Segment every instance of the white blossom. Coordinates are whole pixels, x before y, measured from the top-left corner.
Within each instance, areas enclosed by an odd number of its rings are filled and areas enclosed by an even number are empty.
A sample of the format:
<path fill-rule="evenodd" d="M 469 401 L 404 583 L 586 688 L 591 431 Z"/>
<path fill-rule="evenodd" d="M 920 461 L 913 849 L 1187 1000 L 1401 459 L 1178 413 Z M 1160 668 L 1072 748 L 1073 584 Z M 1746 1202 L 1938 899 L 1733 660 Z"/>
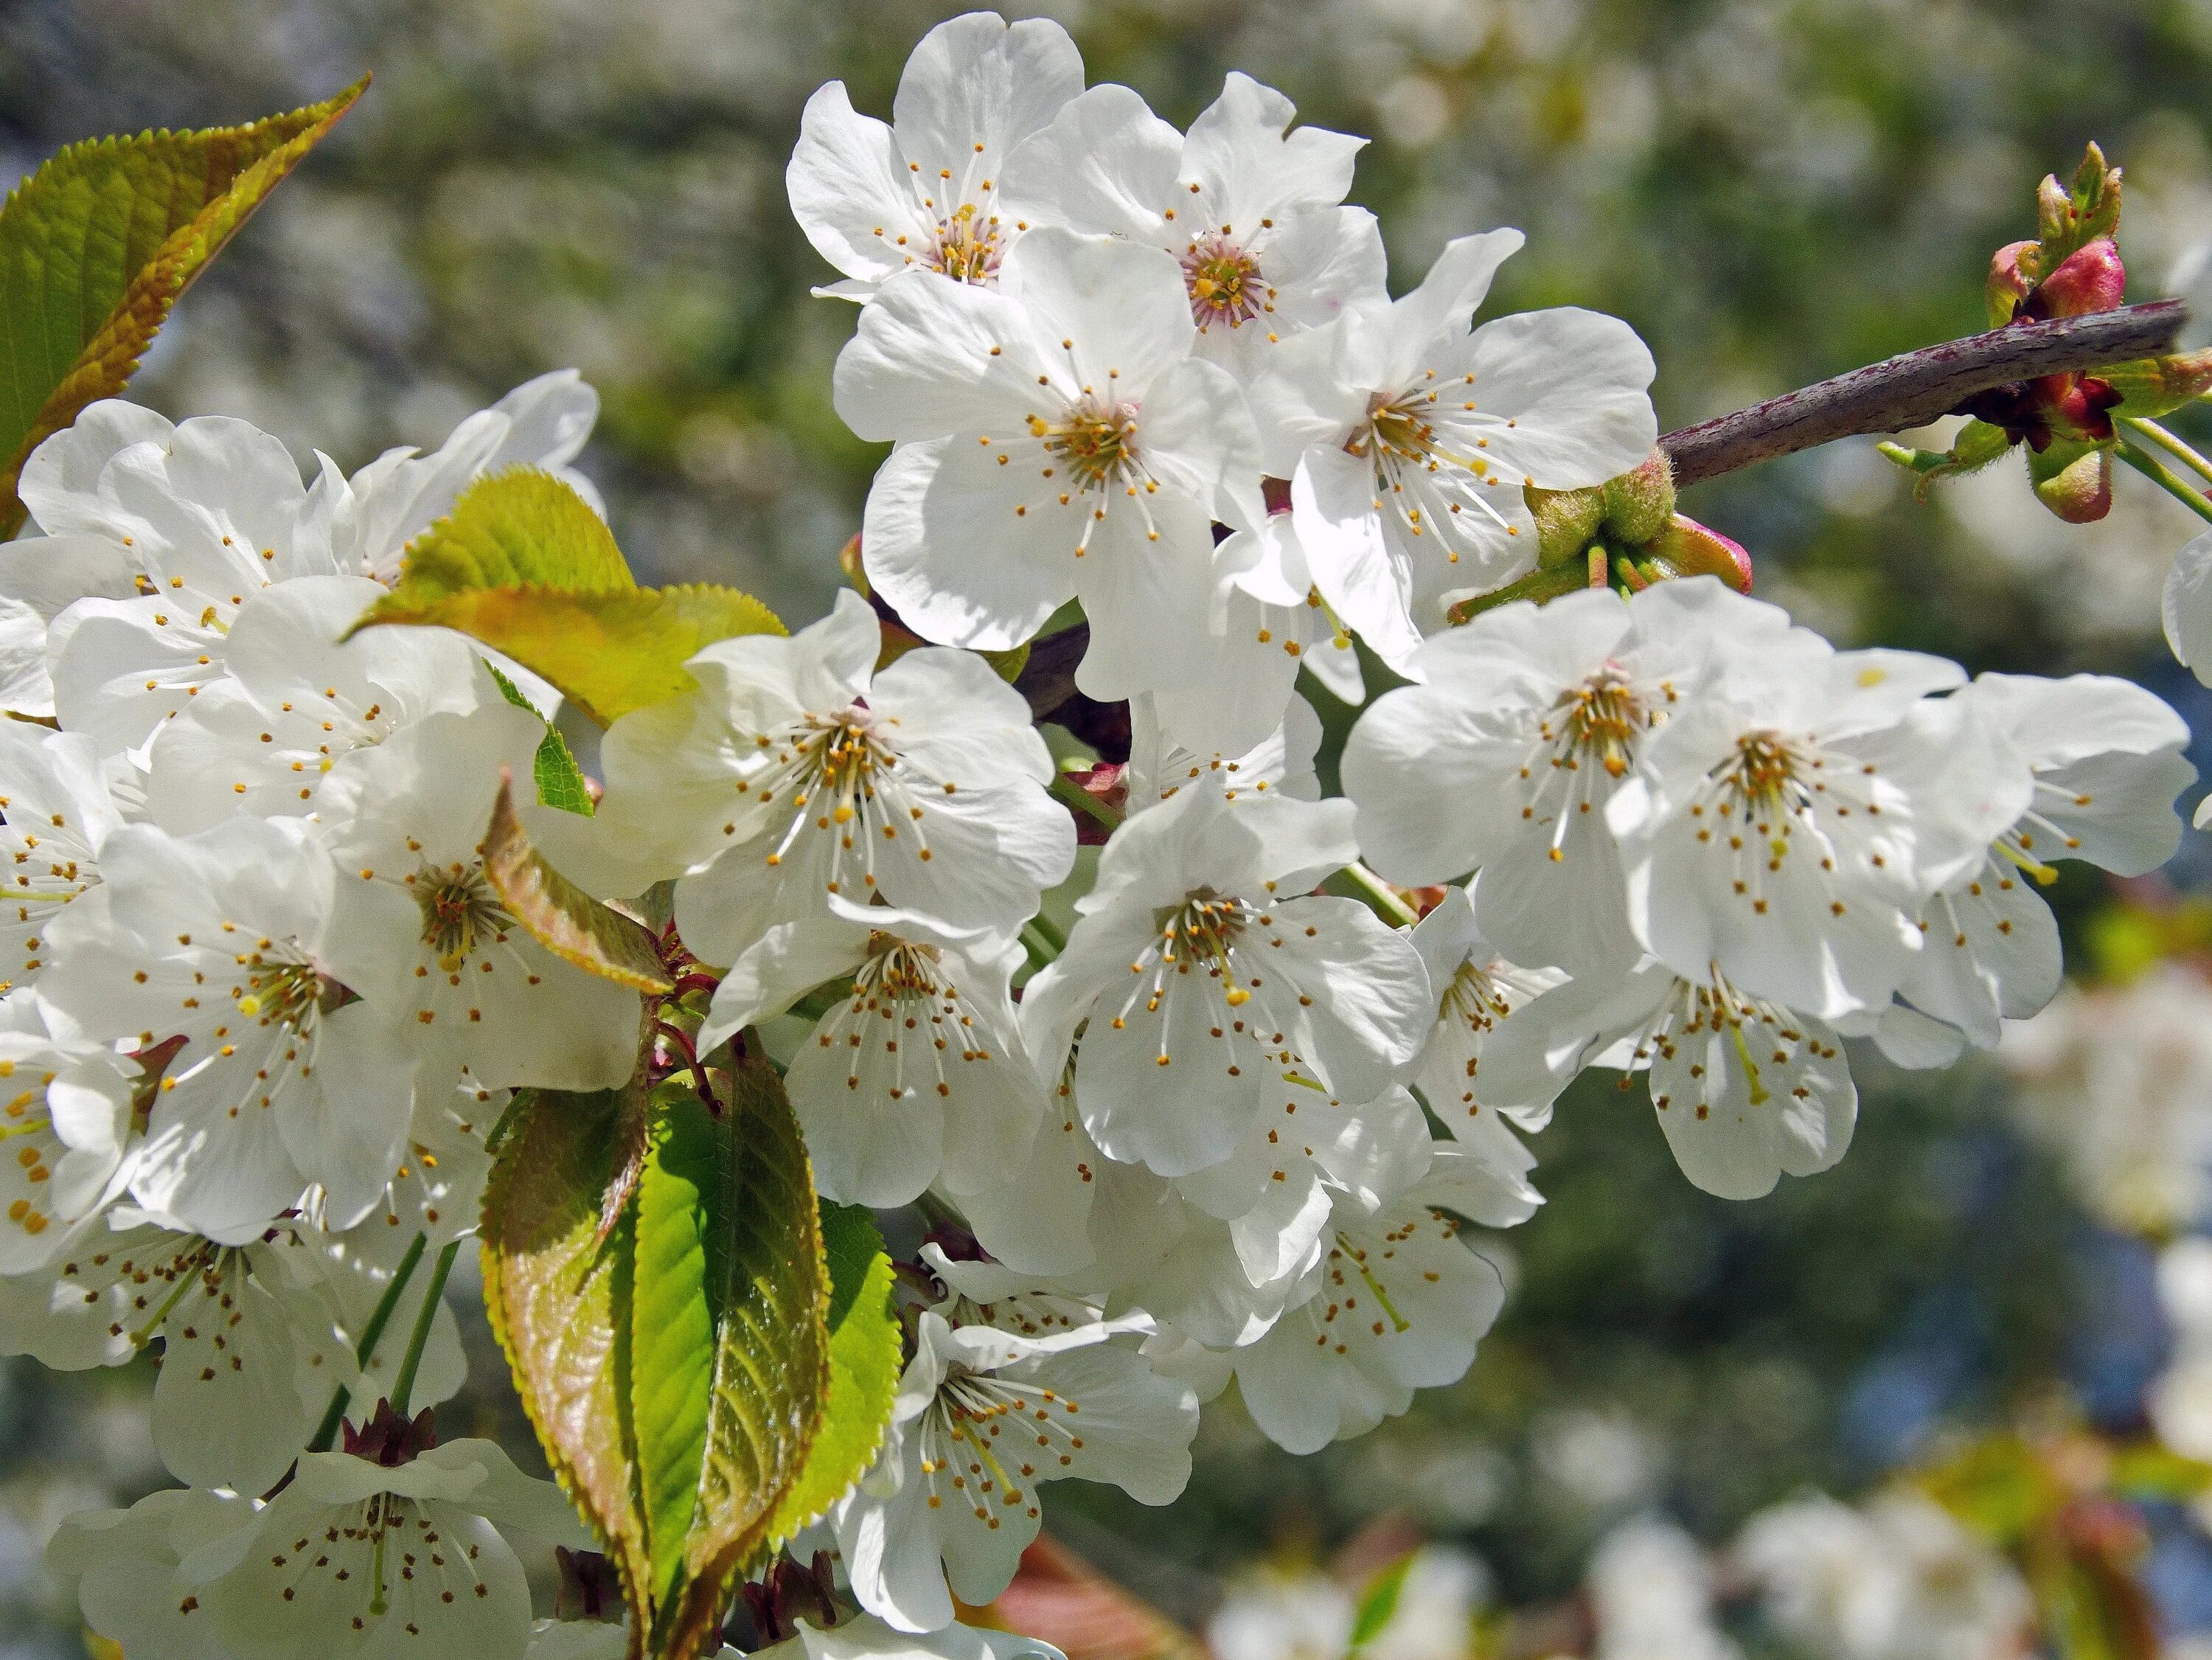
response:
<path fill-rule="evenodd" d="M 1752 1199 L 1770 1192 L 1782 1174 L 1810 1175 L 1833 1166 L 1847 1149 L 1856 1120 L 1856 1096 L 1836 1031 L 1774 1001 L 1744 993 L 1717 973 L 1693 982 L 1648 958 L 1625 975 L 1567 982 L 1525 1003 L 1492 1035 L 1483 1051 L 1484 1080 L 1515 1104 L 1547 1104 L 1586 1066 L 1649 1072 L 1652 1103 L 1679 1165 L 1695 1185 L 1723 1197 Z"/>
<path fill-rule="evenodd" d="M 1711 578 L 1659 583 L 1626 601 L 1604 590 L 1571 593 L 1540 607 L 1523 602 L 1501 606 L 1421 645 L 1408 665 L 1418 683 L 1384 694 L 1363 714 L 1345 746 L 1345 792 L 1358 806 L 1362 849 L 1380 874 L 1407 885 L 1443 882 L 1484 869 L 1478 923 L 1501 953 L 1525 964 L 1558 964 L 1580 971 L 1619 969 L 1638 954 L 1627 910 L 1624 857 L 1605 812 L 1641 762 L 1657 725 L 1696 701 L 1723 644 L 1747 654 L 1782 639 L 1790 625 L 1778 608 L 1739 599 Z"/>
<path fill-rule="evenodd" d="M 424 1079 L 447 1081 L 465 1068 L 481 1085 L 587 1090 L 618 1087 L 635 1068 L 640 1005 L 637 994 L 555 956 L 516 923 L 483 872 L 483 845 L 503 772 L 527 780 L 544 725 L 530 712 L 489 699 L 472 714 L 432 714 L 343 760 L 356 807 L 331 839 L 337 875 L 328 955 L 332 973 L 373 1006 L 392 1012 L 399 1052 L 419 1060 Z"/>
<path fill-rule="evenodd" d="M 1267 472 L 1291 479 L 1295 533 L 1284 548 L 1304 567 L 1279 575 L 1277 587 L 1303 596 L 1309 585 L 1394 668 L 1407 665 L 1422 635 L 1443 629 L 1446 607 L 1459 595 L 1497 587 L 1534 567 L 1537 537 L 1522 487 L 1553 489 L 1595 486 L 1644 461 L 1657 435 L 1647 392 L 1655 368 L 1642 342 L 1620 320 L 1572 307 L 1518 314 L 1467 330 L 1498 265 L 1522 245 L 1518 231 L 1501 230 L 1449 242 L 1418 289 L 1384 307 L 1349 308 L 1334 323 L 1284 340 L 1251 388 Z"/>
<path fill-rule="evenodd" d="M 1304 895 L 1321 876 L 1353 858 L 1348 804 L 1302 802 L 1288 797 L 1231 806 L 1215 774 L 1130 818 L 1109 842 L 1063 955 L 1030 982 L 1022 1015 L 1034 1058 L 1049 1073 L 1079 1041 L 1077 1096 L 1089 1134 L 1111 1156 L 1176 1177 L 1225 1159 L 1290 1071 L 1302 1070 L 1346 1101 L 1373 1100 L 1410 1069 L 1433 1013 L 1426 974 L 1414 949 L 1357 901 Z"/>
<path fill-rule="evenodd" d="M 345 786 L 360 775 L 337 768 L 341 758 L 433 712 L 465 714 L 499 694 L 462 638 L 441 629 L 379 627 L 339 644 L 340 636 L 384 592 L 367 578 L 325 576 L 285 582 L 246 599 L 225 640 L 225 677 L 207 685 L 176 719 L 164 723 L 149 746 L 147 797 L 151 813 L 165 828 L 185 834 L 237 816 L 316 818 L 326 824 L 343 822 L 348 812 Z"/>
<path fill-rule="evenodd" d="M 1477 921 L 1474 894 L 1481 885 L 1480 879 L 1466 887 L 1452 887 L 1411 933 L 1411 941 L 1422 956 L 1436 1000 L 1436 1015 L 1415 1079 L 1431 1108 L 1457 1139 L 1491 1148 L 1498 1156 L 1510 1159 L 1519 1145 L 1505 1119 L 1530 1129 L 1540 1128 L 1548 1118 L 1551 1092 L 1547 1085 L 1535 1091 L 1545 1098 L 1524 1102 L 1502 1098 L 1488 1087 L 1489 1079 L 1480 1072 L 1480 1056 L 1494 1033 L 1519 1009 L 1568 979 L 1556 969 L 1527 969 L 1505 959 L 1484 936 Z"/>
<path fill-rule="evenodd" d="M 253 1238 L 311 1183 L 321 1184 L 343 1225 L 368 1212 L 397 1162 L 407 1129 L 415 1074 L 391 998 L 352 997 L 333 964 L 341 927 L 332 917 L 337 872 L 302 826 L 290 821 L 243 820 L 191 837 L 173 837 L 150 825 L 125 825 L 106 840 L 103 883 L 77 899 L 51 927 L 55 961 L 41 977 L 40 992 L 75 1026 L 126 1052 L 146 1053 L 180 1038 L 154 1096 L 130 1181 L 137 1201 L 159 1218 L 234 1243 Z"/>
<path fill-rule="evenodd" d="M 301 576 L 341 574 L 343 563 L 333 547 L 331 522 L 343 487 L 328 473 L 310 490 L 282 441 L 240 421 L 201 417 L 179 424 L 165 441 L 146 440 L 115 452 L 100 470 L 95 495 L 129 560 L 134 592 L 115 598 L 96 587 L 53 616 L 46 644 L 55 712 L 64 729 L 83 733 L 104 755 L 136 748 L 222 673 L 225 635 L 246 598 L 276 582 Z"/>
<path fill-rule="evenodd" d="M 1631 922 L 1645 947 L 1686 977 L 1722 975 L 1736 988 L 1824 1019 L 1887 1004 L 1921 946 L 1917 903 L 1978 865 L 1990 843 L 2027 809 L 2032 781 L 2023 760 L 1960 700 L 1929 697 L 1964 681 L 1955 664 L 1917 654 L 1882 650 L 1838 653 L 1809 631 L 1798 629 L 1735 650 L 1701 693 L 1674 710 L 1644 747 L 1636 771 L 1612 796 L 1605 819 L 1624 844 Z M 1716 588 L 1721 617 L 1764 613 L 1764 606 Z"/>
<path fill-rule="evenodd" d="M 2083 674 L 2062 680 L 1986 674 L 1954 695 L 2017 752 L 2032 774 L 2033 794 L 2021 818 L 1996 837 L 1982 860 L 1921 908 L 1924 941 L 1899 990 L 1901 1000 L 1982 1049 L 1998 1043 L 2001 1019 L 2032 1017 L 2057 992 L 2063 968 L 2057 922 L 2035 890 L 2057 879 L 2056 860 L 2078 858 L 2131 877 L 2163 864 L 2178 846 L 2182 829 L 2172 800 L 2196 776 L 2181 752 L 2190 739 L 2185 723 L 2158 698 L 2128 682 Z M 1911 1061 L 1890 1026 L 1884 1048 L 1902 1061 Z M 1951 1046 L 1939 1045 L 1930 1057 L 1948 1061 Z"/>
<path fill-rule="evenodd" d="M 849 976 L 851 982 L 800 1043 L 784 1079 L 823 1195 L 842 1202 L 890 1207 L 908 1203 L 934 1182 L 957 1195 L 998 1180 L 1007 1164 L 1024 1156 L 1046 1106 L 1045 1092 L 1029 1063 L 1010 994 L 1011 976 L 1024 959 L 1021 947 L 1005 935 L 946 929 L 921 916 L 831 897 L 827 915 L 775 925 L 739 956 L 719 986 L 698 1040 L 703 1049 L 788 1006 L 813 987 Z"/>
<path fill-rule="evenodd" d="M 1129 88 L 1102 84 L 1070 100 L 1006 167 L 1003 195 L 1011 212 L 1026 221 L 1111 234 L 1170 252 L 1180 265 L 1202 355 L 1248 374 L 1282 338 L 1333 319 L 1349 305 L 1386 302 L 1384 248 L 1372 214 L 1342 205 L 1364 139 L 1310 127 L 1290 128 L 1296 112 L 1288 98 L 1240 73 L 1230 73 L 1218 99 L 1194 121 L 1187 137 L 1154 115 Z"/>
<path fill-rule="evenodd" d="M 581 1549 L 590 1542 L 568 1502 L 551 1483 L 524 1477 L 496 1444 L 465 1438 L 435 1446 L 394 1465 L 339 1451 L 303 1455 L 294 1479 L 246 1524 L 196 1549 L 179 1563 L 178 1574 L 236 1660 L 283 1660 L 308 1651 L 522 1660 L 531 1632 L 529 1591 L 520 1562 L 493 1523 Z"/>
<path fill-rule="evenodd" d="M 609 791 L 598 815 L 569 833 L 594 845 L 575 871 L 612 891 L 635 891 L 657 877 L 677 876 L 678 923 L 690 948 L 708 961 L 727 964 L 776 923 L 817 916 L 830 895 L 865 904 L 872 895 L 957 928 L 1014 928 L 1035 912 L 1041 891 L 1066 877 L 1075 856 L 1073 823 L 1044 791 L 1054 769 L 1022 697 L 972 653 L 916 648 L 878 673 L 880 629 L 866 601 L 844 592 L 831 615 L 788 638 L 755 635 L 714 643 L 687 664 L 700 689 L 617 721 L 602 745 Z"/>
<path fill-rule="evenodd" d="M 900 1383 L 887 1443 L 875 1466 L 831 1512 L 831 1525 L 861 1607 L 902 1631 L 937 1631 L 954 1619 L 953 1596 L 973 1606 L 988 1602 L 1005 1589 L 1040 1524 L 1039 1483 L 1069 1477 L 1114 1483 L 1144 1504 L 1168 1504 L 1189 1477 L 1188 1443 L 1197 1426 L 1198 1406 L 1189 1389 L 1158 1377 L 1135 1349 L 1109 1341 L 1115 1329 L 1106 1323 L 1030 1339 L 978 1324 L 952 1328 L 940 1313 L 926 1310 L 919 1317 L 916 1352 Z"/>
<path fill-rule="evenodd" d="M 847 278 L 816 293 L 866 301 L 891 276 L 915 268 L 975 285 L 992 282 L 1022 225 L 1000 210 L 1000 178 L 1011 154 L 1084 88 L 1082 58 L 1064 28 L 1047 18 L 1007 23 L 993 13 L 960 15 L 930 30 L 908 58 L 896 98 L 891 125 L 855 112 L 842 81 L 828 82 L 808 99 L 787 179 L 793 213 L 815 248 Z"/>
<path fill-rule="evenodd" d="M 1009 648 L 1027 641 L 1062 604 L 1080 597 L 1092 631 L 1076 684 L 1094 698 L 1190 690 L 1163 708 L 1170 725 L 1188 715 L 1187 743 L 1241 751 L 1279 724 L 1281 704 L 1236 696 L 1245 645 L 1263 657 L 1280 654 L 1213 624 L 1217 576 L 1212 521 L 1255 525 L 1262 516 L 1256 440 L 1243 394 L 1227 372 L 1192 355 L 1195 334 L 1176 261 L 1155 249 L 1046 228 L 1025 235 L 1006 258 L 996 291 L 921 278 L 890 283 L 867 307 L 836 368 L 836 409 L 860 436 L 900 441 L 873 481 L 863 523 L 863 556 L 874 588 L 924 638 L 980 649 Z"/>

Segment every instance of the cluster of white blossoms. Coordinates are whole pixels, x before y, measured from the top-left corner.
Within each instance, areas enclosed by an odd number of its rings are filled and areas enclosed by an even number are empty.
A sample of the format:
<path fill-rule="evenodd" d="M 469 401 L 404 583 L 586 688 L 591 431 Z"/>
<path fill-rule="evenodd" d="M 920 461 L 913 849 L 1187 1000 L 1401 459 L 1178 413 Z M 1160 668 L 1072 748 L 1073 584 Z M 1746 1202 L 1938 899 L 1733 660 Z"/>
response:
<path fill-rule="evenodd" d="M 1297 126 L 1283 97 L 1237 75 L 1185 135 L 1084 70 L 1058 25 L 971 15 L 933 30 L 911 58 L 888 126 L 827 86 L 810 102 L 789 180 L 795 214 L 861 309 L 836 374 L 836 407 L 860 437 L 895 442 L 868 495 L 860 550 L 868 587 L 797 633 L 720 639 L 688 660 L 684 690 L 609 727 L 595 813 L 520 806 L 532 841 L 590 894 L 629 902 L 655 889 L 712 999 L 696 1047 L 767 1033 L 826 1200 L 927 1209 L 938 1225 L 903 1311 L 908 1357 L 881 1455 L 816 1530 L 865 1614 L 853 1643 L 933 1632 L 932 1653 L 985 1652 L 953 1616 L 1008 1584 L 1053 1479 L 1103 1481 L 1153 1505 L 1181 1493 L 1201 1403 L 1234 1382 L 1259 1427 L 1297 1452 L 1360 1433 L 1468 1371 L 1504 1287 L 1462 1230 L 1516 1225 L 1540 1205 L 1523 1141 L 1583 1068 L 1648 1069 L 1657 1118 L 1691 1181 L 1742 1198 L 1842 1156 L 1856 1110 L 1844 1037 L 1934 1065 L 2050 1000 L 2060 979 L 2057 929 L 2035 891 L 2069 857 L 2138 873 L 2174 849 L 2184 726 L 2124 682 L 1983 677 L 1909 652 L 1842 651 L 1708 576 L 1467 609 L 1540 569 L 1540 505 L 1644 468 L 1656 442 L 1650 354 L 1620 321 L 1569 308 L 1471 322 L 1517 232 L 1461 238 L 1395 301 L 1373 216 L 1344 203 L 1360 140 Z M 456 633 L 354 627 L 471 481 L 517 465 L 574 475 L 596 402 L 573 374 L 548 375 L 463 424 L 442 449 L 302 477 L 281 442 L 244 424 L 99 403 L 30 458 L 21 488 L 40 532 L 0 549 L 0 794 L 16 896 L 5 925 L 0 1342 L 64 1367 L 118 1364 L 158 1342 L 155 1442 L 185 1488 L 74 1524 L 58 1549 L 94 1627 L 144 1657 L 590 1653 L 602 1633 L 532 1628 L 523 1572 L 495 1524 L 582 1547 L 568 1506 L 481 1440 L 440 1444 L 421 1412 L 462 1382 L 443 1274 L 478 1214 L 491 1128 L 516 1090 L 615 1090 L 639 1065 L 641 994 L 549 951 L 511 915 L 484 864 L 502 780 L 529 778 L 558 694 Z M 1081 620 L 1080 694 L 1128 707 L 1129 751 L 1079 757 L 989 659 Z M 1343 797 L 1322 800 L 1302 666 L 1344 702 L 1366 702 L 1353 635 L 1406 683 L 1368 702 L 1342 753 Z"/>

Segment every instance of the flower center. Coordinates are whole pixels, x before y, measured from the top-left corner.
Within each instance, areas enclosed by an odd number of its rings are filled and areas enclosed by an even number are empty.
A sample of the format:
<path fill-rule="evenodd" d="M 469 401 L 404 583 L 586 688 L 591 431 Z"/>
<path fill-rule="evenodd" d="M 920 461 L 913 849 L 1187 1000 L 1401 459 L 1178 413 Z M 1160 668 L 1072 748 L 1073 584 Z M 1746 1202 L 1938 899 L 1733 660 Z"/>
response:
<path fill-rule="evenodd" d="M 1733 813 L 1747 821 L 1769 819 L 1792 813 L 1803 804 L 1804 788 L 1799 779 L 1799 759 L 1794 748 L 1781 735 L 1766 731 L 1745 734 L 1738 739 L 1735 751 L 1716 772 L 1714 781 L 1721 790 L 1723 815 Z"/>
<path fill-rule="evenodd" d="M 1439 1019 L 1461 1022 L 1474 1031 L 1486 1031 L 1511 1012 L 1511 1002 L 1503 993 L 1496 978 L 1484 967 L 1470 958 L 1462 964 L 1439 1000 Z"/>
<path fill-rule="evenodd" d="M 264 962 L 258 953 L 249 962 L 244 988 L 238 996 L 239 1012 L 265 1027 L 276 1023 L 300 1031 L 323 1000 L 325 980 L 311 964 L 301 962 Z"/>
<path fill-rule="evenodd" d="M 934 999 L 942 988 L 935 971 L 937 948 L 878 931 L 870 933 L 867 959 L 854 975 L 855 996 L 875 993 L 897 999 Z"/>
<path fill-rule="evenodd" d="M 1190 243 L 1181 258 L 1194 320 L 1201 332 L 1219 323 L 1234 330 L 1273 307 L 1273 295 L 1253 254 L 1215 232 Z"/>
<path fill-rule="evenodd" d="M 1180 969 L 1194 962 L 1219 973 L 1225 985 L 1224 997 L 1230 1006 L 1237 1007 L 1250 1000 L 1250 991 L 1237 983 L 1231 961 L 1231 951 L 1248 924 L 1243 902 L 1202 891 L 1188 896 L 1181 906 L 1158 914 L 1161 966 Z"/>
<path fill-rule="evenodd" d="M 1564 694 L 1553 708 L 1565 717 L 1565 747 L 1575 755 L 1596 760 L 1614 779 L 1622 776 L 1632 763 L 1635 739 L 1649 725 L 1644 707 L 1625 675 L 1610 666 Z"/>
<path fill-rule="evenodd" d="M 787 729 L 771 769 L 753 783 L 739 781 L 738 794 L 751 793 L 763 807 L 785 794 L 792 815 L 766 861 L 779 866 L 809 829 L 827 833 L 828 840 L 802 851 L 824 852 L 827 891 L 842 892 L 848 854 L 859 853 L 864 887 L 873 890 L 877 842 L 891 844 L 909 835 L 917 843 L 916 856 L 925 861 L 932 857 L 921 824 L 923 814 L 895 784 L 899 756 L 877 733 L 872 715 L 857 706 L 830 716 L 811 713 Z"/>
<path fill-rule="evenodd" d="M 476 949 L 480 939 L 501 933 L 513 926 L 513 920 L 477 866 L 464 872 L 457 867 L 447 873 L 427 873 L 414 884 L 414 891 L 422 918 L 422 940 L 436 952 L 441 966 L 451 973 Z"/>
<path fill-rule="evenodd" d="M 1039 439 L 1056 467 L 1065 467 L 1080 492 L 1102 491 L 1117 483 L 1134 484 L 1138 471 L 1136 405 L 1124 402 L 1109 403 L 1088 393 L 1057 423 L 1033 415 L 1028 418 L 1031 435 Z"/>
<path fill-rule="evenodd" d="M 981 285 L 994 280 L 1004 251 L 997 216 L 981 215 L 975 204 L 969 202 L 939 222 L 931 248 L 922 263 L 957 281 Z"/>

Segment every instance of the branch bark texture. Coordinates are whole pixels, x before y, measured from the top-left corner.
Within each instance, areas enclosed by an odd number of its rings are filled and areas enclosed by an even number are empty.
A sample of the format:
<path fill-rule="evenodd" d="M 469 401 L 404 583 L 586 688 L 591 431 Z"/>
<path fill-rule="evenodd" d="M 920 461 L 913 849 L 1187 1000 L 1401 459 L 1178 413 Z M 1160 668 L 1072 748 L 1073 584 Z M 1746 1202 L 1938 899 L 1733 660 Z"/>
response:
<path fill-rule="evenodd" d="M 1975 394 L 2009 383 L 2057 373 L 2088 370 L 2168 352 L 2187 315 L 2183 301 L 2167 300 L 2050 321 L 2021 323 L 1915 350 L 1662 436 L 1659 443 L 1672 459 L 1677 486 L 1686 486 L 1759 462 L 1847 437 L 1910 429 L 1953 412 Z"/>

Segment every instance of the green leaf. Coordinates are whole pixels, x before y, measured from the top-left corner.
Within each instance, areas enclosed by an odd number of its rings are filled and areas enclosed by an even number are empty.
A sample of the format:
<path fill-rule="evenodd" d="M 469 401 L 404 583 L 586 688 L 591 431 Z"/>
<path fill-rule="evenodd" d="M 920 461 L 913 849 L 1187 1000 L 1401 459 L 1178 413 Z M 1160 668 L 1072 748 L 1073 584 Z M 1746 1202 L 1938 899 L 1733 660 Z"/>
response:
<path fill-rule="evenodd" d="M 556 1475 L 612 1558 L 634 1607 L 650 1607 L 651 1576 L 646 1525 L 635 1492 L 635 1467 L 626 1429 L 627 1319 L 617 1320 L 618 1305 L 627 1308 L 629 1261 L 627 1220 L 604 1244 L 599 1238 L 601 1195 L 612 1177 L 619 1132 L 617 1096 L 611 1091 L 586 1096 L 539 1091 L 520 1110 L 487 1184 L 480 1231 L 485 1304 L 493 1329 L 509 1359 L 515 1387 Z"/>
<path fill-rule="evenodd" d="M 729 1108 L 717 1119 L 680 1089 L 654 1091 L 649 1151 L 633 1200 L 602 1243 L 599 1208 L 621 1159 L 622 1113 L 616 1095 L 536 1094 L 511 1131 L 488 1187 L 483 1231 L 487 1303 L 524 1402 L 556 1474 L 601 1535 L 631 1602 L 631 1660 L 691 1660 L 720 1648 L 720 1623 L 738 1572 L 759 1556 L 812 1453 L 831 1385 L 829 1271 L 805 1146 L 780 1080 L 763 1056 L 743 1046 L 730 1072 Z M 844 1309 L 841 1329 L 866 1306 L 873 1265 Z"/>
<path fill-rule="evenodd" d="M 871 1213 L 865 1208 L 824 1202 L 819 1211 L 830 1284 L 829 1316 L 830 1383 L 823 1420 L 804 1471 L 781 1507 L 769 1530 L 772 1541 L 781 1542 L 820 1518 L 865 1472 L 882 1444 L 902 1368 L 902 1335 L 891 1306 L 894 1270 Z"/>
<path fill-rule="evenodd" d="M 708 584 L 653 589 L 636 587 L 604 521 L 568 485 L 543 472 L 518 468 L 480 482 L 463 496 L 453 513 L 410 544 L 399 582 L 354 628 L 388 623 L 446 626 L 469 635 L 547 678 L 591 718 L 604 727 L 627 712 L 679 696 L 696 684 L 682 665 L 706 644 L 732 635 L 785 631 L 772 611 L 738 590 Z"/>
<path fill-rule="evenodd" d="M 566 961 L 639 991 L 657 994 L 671 990 L 675 983 L 663 960 L 655 935 L 642 924 L 594 898 L 565 878 L 535 851 L 514 812 L 510 781 L 503 779 L 483 845 L 483 872 L 510 914 L 534 939 Z"/>
<path fill-rule="evenodd" d="M 539 803 L 586 817 L 593 815 L 594 806 L 586 780 L 562 734 L 548 721 L 545 733 L 533 759 L 533 781 Z M 507 702 L 544 719 L 544 715 L 514 682 L 493 665 L 486 665 Z"/>
<path fill-rule="evenodd" d="M 747 1033 L 732 1071 L 730 1109 L 716 1126 L 716 1183 L 712 1194 L 706 1292 L 715 1312 L 716 1337 L 705 1455 L 694 1523 L 685 1547 L 682 1590 L 655 1620 L 655 1654 L 682 1660 L 719 1649 L 720 1619 L 738 1572 L 767 1544 L 771 1523 L 800 1475 L 820 1427 L 830 1383 L 828 1332 L 829 1280 L 811 1171 L 800 1132 L 780 1078 Z"/>
<path fill-rule="evenodd" d="M 688 1089 L 663 1086 L 654 1098 L 650 1148 L 637 1183 L 629 1385 L 656 1604 L 664 1604 L 684 1566 L 685 1545 L 694 1517 L 707 1444 L 709 1389 L 715 1353 L 714 1311 L 706 1295 L 710 1199 L 715 1186 L 717 1160 L 714 1123 L 703 1104 Z"/>
<path fill-rule="evenodd" d="M 1349 1646 L 1355 1651 L 1381 1634 L 1395 1615 L 1407 1577 L 1416 1554 L 1409 1552 L 1380 1570 L 1367 1584 L 1358 1608 Z"/>
<path fill-rule="evenodd" d="M 0 206 L 0 538 L 13 533 L 24 516 L 15 489 L 22 464 L 45 437 L 69 425 L 86 404 L 120 393 L 180 294 L 353 103 L 368 84 L 367 76 L 328 100 L 243 126 L 184 133 L 158 132 L 86 141 L 54 155 Z"/>

